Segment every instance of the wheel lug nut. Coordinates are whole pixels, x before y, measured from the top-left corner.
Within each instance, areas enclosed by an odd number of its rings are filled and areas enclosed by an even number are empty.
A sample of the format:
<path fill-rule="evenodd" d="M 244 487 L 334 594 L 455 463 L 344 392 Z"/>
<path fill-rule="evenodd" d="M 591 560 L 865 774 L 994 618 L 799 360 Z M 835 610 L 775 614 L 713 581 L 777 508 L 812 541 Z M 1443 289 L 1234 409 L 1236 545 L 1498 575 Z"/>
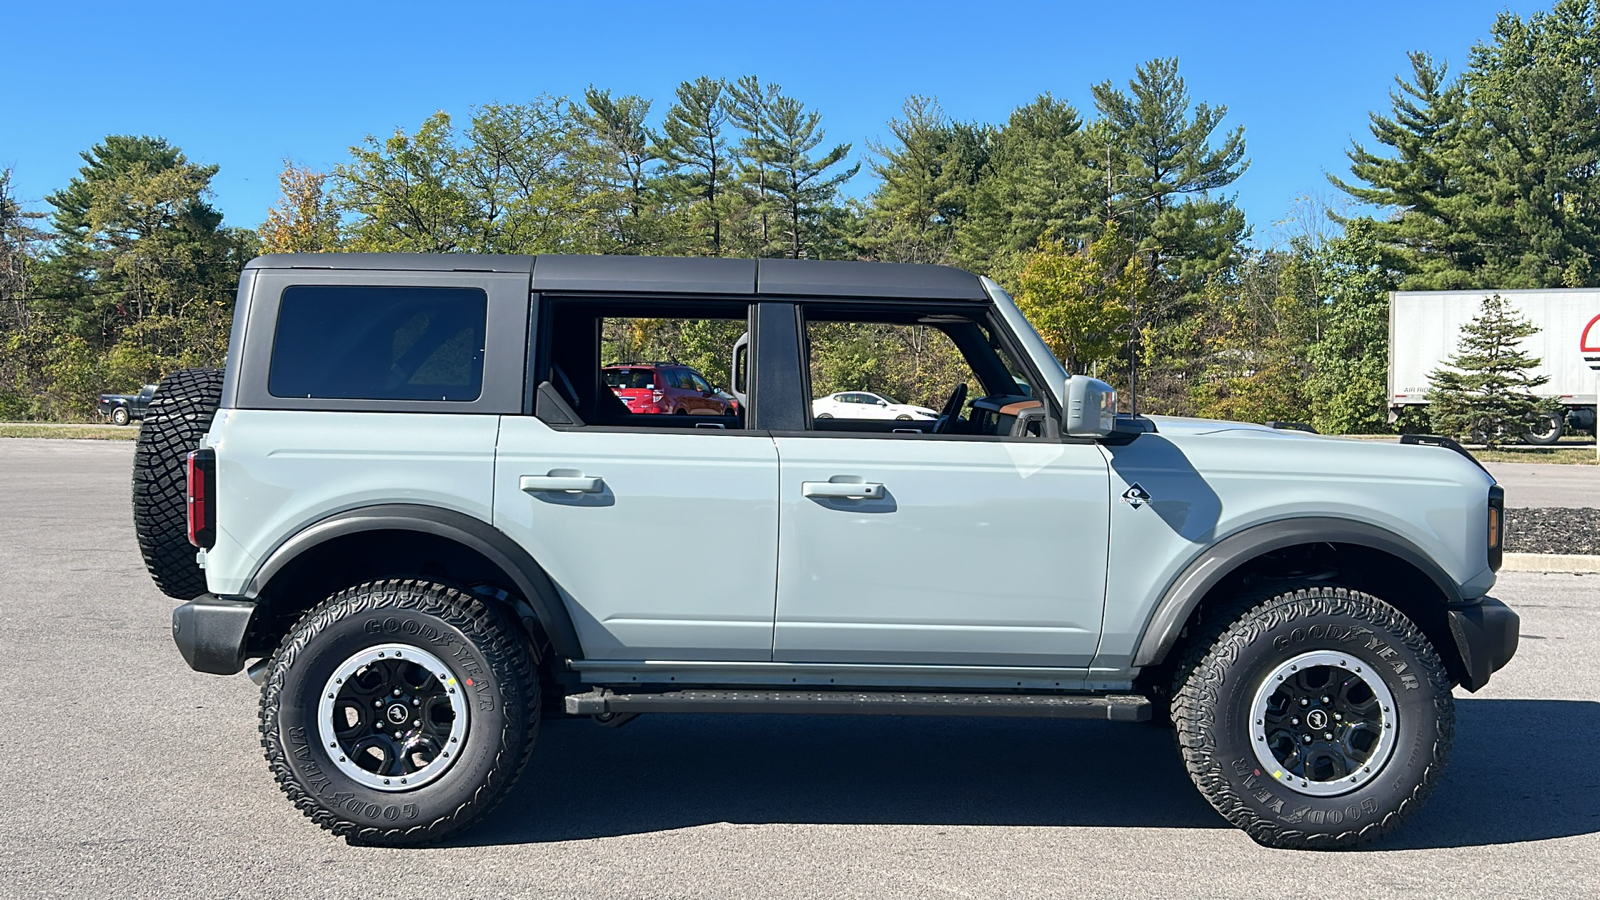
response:
<path fill-rule="evenodd" d="M 1303 697 L 1300 701 L 1300 706 L 1304 707 L 1309 705 L 1309 701 Z"/>
<path fill-rule="evenodd" d="M 1327 704 L 1331 702 L 1331 698 L 1327 696 L 1323 696 L 1321 699 L 1322 704 Z"/>
<path fill-rule="evenodd" d="M 1324 733 L 1324 739 L 1328 740 L 1332 740 L 1333 736 L 1331 733 Z"/>
<path fill-rule="evenodd" d="M 1342 721 L 1342 714 L 1336 712 L 1334 715 L 1334 719 L 1337 721 Z"/>
<path fill-rule="evenodd" d="M 1308 734 L 1303 735 L 1303 741 L 1308 744 L 1312 742 L 1312 736 Z"/>
<path fill-rule="evenodd" d="M 399 696 L 401 692 L 398 688 L 394 688 L 392 692 L 393 696 Z"/>
<path fill-rule="evenodd" d="M 1294 716 L 1291 720 L 1291 724 L 1297 726 L 1300 722 L 1299 718 Z"/>

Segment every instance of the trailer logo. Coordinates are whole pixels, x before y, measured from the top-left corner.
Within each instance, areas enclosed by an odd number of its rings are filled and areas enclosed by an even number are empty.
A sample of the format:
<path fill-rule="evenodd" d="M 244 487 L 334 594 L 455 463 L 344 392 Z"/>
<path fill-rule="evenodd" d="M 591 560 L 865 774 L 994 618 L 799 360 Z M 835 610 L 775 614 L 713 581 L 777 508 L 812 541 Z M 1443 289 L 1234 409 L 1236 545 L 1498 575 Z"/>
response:
<path fill-rule="evenodd" d="M 1580 351 L 1587 366 L 1593 370 L 1600 371 L 1600 330 L 1596 327 L 1600 322 L 1600 315 L 1595 315 L 1584 328 L 1580 340 Z"/>

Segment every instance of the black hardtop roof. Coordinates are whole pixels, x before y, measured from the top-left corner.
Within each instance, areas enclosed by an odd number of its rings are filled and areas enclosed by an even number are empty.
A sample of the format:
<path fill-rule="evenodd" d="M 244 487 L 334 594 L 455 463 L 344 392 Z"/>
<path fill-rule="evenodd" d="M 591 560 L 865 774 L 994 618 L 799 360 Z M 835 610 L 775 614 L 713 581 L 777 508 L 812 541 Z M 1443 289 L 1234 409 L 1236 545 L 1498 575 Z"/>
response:
<path fill-rule="evenodd" d="M 249 262 L 245 269 L 295 269 L 417 271 L 471 271 L 530 274 L 533 291 L 717 295 L 743 295 L 983 300 L 988 298 L 977 276 L 961 270 L 937 265 L 841 261 L 683 257 L 381 253 L 304 253 L 264 255 Z"/>

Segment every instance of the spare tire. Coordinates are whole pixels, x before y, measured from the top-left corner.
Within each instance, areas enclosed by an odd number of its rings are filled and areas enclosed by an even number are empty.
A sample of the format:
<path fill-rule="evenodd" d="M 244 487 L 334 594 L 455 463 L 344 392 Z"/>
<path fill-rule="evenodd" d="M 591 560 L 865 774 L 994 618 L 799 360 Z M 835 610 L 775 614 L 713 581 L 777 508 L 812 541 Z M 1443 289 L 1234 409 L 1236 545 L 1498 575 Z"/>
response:
<path fill-rule="evenodd" d="M 138 438 L 133 469 L 132 492 L 135 531 L 145 564 L 158 588 L 171 598 L 188 601 L 206 592 L 205 574 L 196 561 L 196 548 L 189 543 L 187 530 L 186 459 L 207 433 L 220 403 L 224 371 L 215 369 L 187 369 L 173 373 L 161 382 L 149 403 Z"/>

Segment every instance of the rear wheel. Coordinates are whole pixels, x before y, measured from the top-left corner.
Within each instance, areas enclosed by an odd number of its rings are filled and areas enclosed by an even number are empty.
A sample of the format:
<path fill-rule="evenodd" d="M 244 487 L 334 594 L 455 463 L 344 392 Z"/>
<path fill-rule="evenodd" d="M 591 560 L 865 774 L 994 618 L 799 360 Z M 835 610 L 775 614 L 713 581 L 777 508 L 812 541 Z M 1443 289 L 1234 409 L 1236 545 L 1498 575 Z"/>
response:
<path fill-rule="evenodd" d="M 281 788 L 302 812 L 322 827 L 353 842 L 394 846 L 436 841 L 471 825 L 496 805 L 511 788 L 525 764 L 539 725 L 539 682 L 525 636 L 498 609 L 473 596 L 441 585 L 417 581 L 380 581 L 342 591 L 307 614 L 288 635 L 268 668 L 260 706 L 264 754 Z"/>
<path fill-rule="evenodd" d="M 220 402 L 223 370 L 192 369 L 175 372 L 160 383 L 149 404 L 138 436 L 133 467 L 132 491 L 135 531 L 145 564 L 158 588 L 172 598 L 188 601 L 207 591 L 204 572 L 196 562 L 196 548 L 188 541 L 186 501 L 186 459 L 207 433 Z"/>
<path fill-rule="evenodd" d="M 1219 813 L 1263 845 L 1285 848 L 1344 848 L 1367 842 L 1393 830 L 1426 799 L 1447 760 L 1455 724 L 1449 676 L 1429 641 L 1409 619 L 1377 598 L 1352 590 L 1321 586 L 1285 592 L 1254 605 L 1244 600 L 1200 641 L 1177 673 L 1171 713 L 1185 764 L 1198 789 Z"/>
<path fill-rule="evenodd" d="M 1565 420 L 1564 415 L 1557 413 L 1541 413 L 1535 417 L 1533 424 L 1523 437 L 1524 441 L 1530 444 L 1544 446 L 1552 445 L 1558 442 L 1564 432 Z"/>
<path fill-rule="evenodd" d="M 131 420 L 128 408 L 119 406 L 113 410 L 110 417 L 113 424 L 117 426 L 127 426 Z"/>

